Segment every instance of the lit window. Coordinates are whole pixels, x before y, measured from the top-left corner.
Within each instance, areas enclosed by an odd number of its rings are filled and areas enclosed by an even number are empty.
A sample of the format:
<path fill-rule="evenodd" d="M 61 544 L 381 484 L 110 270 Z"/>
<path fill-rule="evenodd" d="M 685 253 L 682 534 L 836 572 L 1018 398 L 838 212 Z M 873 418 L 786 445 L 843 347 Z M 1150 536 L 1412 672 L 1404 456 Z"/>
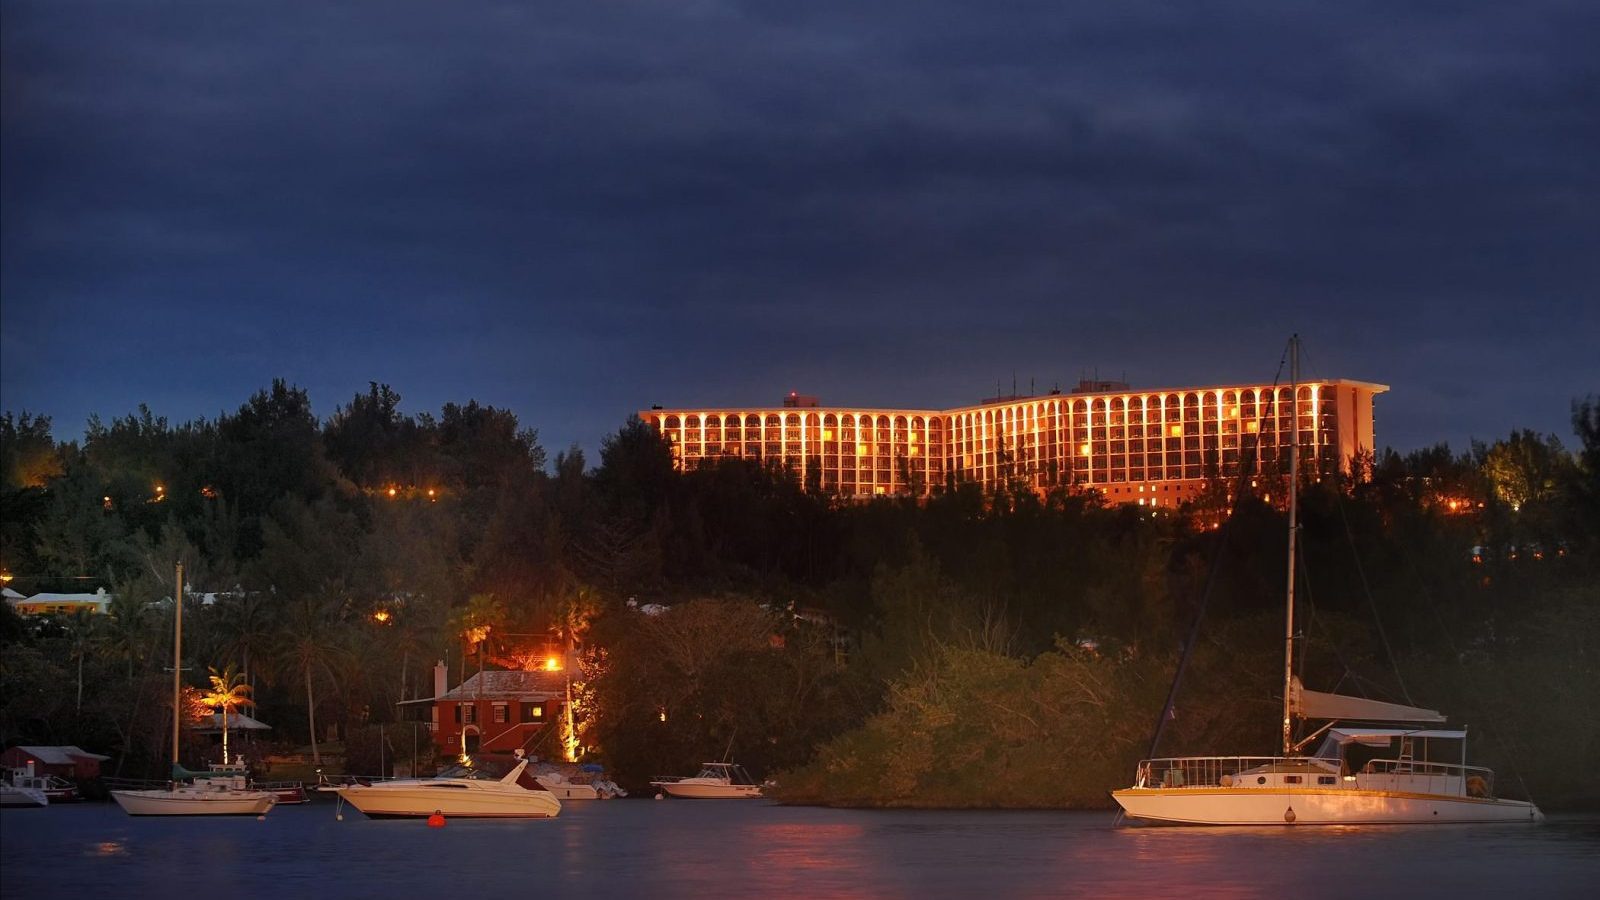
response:
<path fill-rule="evenodd" d="M 1177 437 L 1182 435 L 1182 426 L 1178 424 L 1174 424 L 1169 426 L 1168 432 L 1170 436 Z"/>
<path fill-rule="evenodd" d="M 1086 457 L 1091 454 L 1091 448 L 1089 443 L 1080 444 L 1080 454 Z"/>
<path fill-rule="evenodd" d="M 522 703 L 522 720 L 525 722 L 536 722 L 543 720 L 543 709 L 542 704 L 530 703 Z"/>
<path fill-rule="evenodd" d="M 834 431 L 831 429 L 823 429 L 822 434 L 822 439 L 825 441 L 834 441 Z"/>
<path fill-rule="evenodd" d="M 857 443 L 857 456 L 867 456 L 870 452 L 870 446 L 863 443 Z"/>
<path fill-rule="evenodd" d="M 1255 421 L 1251 421 L 1246 424 L 1246 431 L 1250 433 L 1255 433 L 1259 432 L 1259 422 Z"/>

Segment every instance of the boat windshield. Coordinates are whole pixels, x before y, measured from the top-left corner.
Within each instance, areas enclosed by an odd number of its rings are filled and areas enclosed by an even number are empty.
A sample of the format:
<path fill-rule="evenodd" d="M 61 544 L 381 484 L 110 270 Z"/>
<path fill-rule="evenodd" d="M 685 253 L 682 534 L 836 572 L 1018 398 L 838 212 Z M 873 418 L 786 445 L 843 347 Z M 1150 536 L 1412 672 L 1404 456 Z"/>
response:
<path fill-rule="evenodd" d="M 755 783 L 742 765 L 718 763 L 711 763 L 706 765 L 697 777 L 705 779 L 713 779 L 726 782 L 733 785 L 749 785 Z"/>
<path fill-rule="evenodd" d="M 445 778 L 498 781 L 507 775 L 516 765 L 516 760 L 503 760 L 491 758 L 475 758 L 466 762 L 450 766 L 438 772 L 437 778 Z"/>

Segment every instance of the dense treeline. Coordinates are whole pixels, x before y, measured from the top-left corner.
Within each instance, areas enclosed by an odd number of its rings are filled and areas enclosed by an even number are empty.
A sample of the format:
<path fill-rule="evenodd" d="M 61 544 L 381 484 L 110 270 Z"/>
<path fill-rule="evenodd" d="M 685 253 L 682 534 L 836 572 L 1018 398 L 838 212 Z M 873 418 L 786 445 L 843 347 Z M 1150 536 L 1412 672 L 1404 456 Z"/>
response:
<path fill-rule="evenodd" d="M 185 661 L 198 685 L 207 666 L 238 665 L 280 740 L 345 739 L 352 766 L 373 756 L 372 726 L 397 720 L 396 702 L 431 694 L 431 664 L 518 666 L 571 639 L 579 650 L 578 741 L 628 784 L 731 754 L 780 780 L 789 797 L 813 802 L 930 805 L 1098 805 L 1145 751 L 1190 623 L 1207 597 L 1199 643 L 1160 751 L 1270 751 L 1275 733 L 1285 542 L 1281 487 L 1222 484 L 1178 514 L 1103 505 L 1093 493 L 961 487 L 924 501 L 843 502 L 805 490 L 788 472 L 737 459 L 675 474 L 665 443 L 635 420 L 607 439 L 593 468 L 577 448 L 551 458 L 511 412 L 470 403 L 409 416 L 392 389 L 377 384 L 320 420 L 304 392 L 279 382 L 217 419 L 173 424 L 145 409 L 107 423 L 92 419 L 82 442 L 56 442 L 48 420 L 25 415 L 0 418 L 0 560 L 19 592 L 108 590 L 115 598 L 107 615 L 20 620 L 6 611 L 0 667 L 0 741 L 79 744 L 115 754 L 126 773 L 149 771 L 162 757 L 173 560 L 187 563 Z M 1584 710 L 1599 692 L 1600 405 L 1576 407 L 1577 453 L 1553 437 L 1522 432 L 1459 455 L 1444 447 L 1372 460 L 1370 480 L 1308 479 L 1302 493 L 1305 679 L 1311 685 L 1440 707 L 1474 726 L 1476 757 L 1502 768 L 1502 789 L 1513 792 L 1520 773 L 1537 799 L 1556 804 L 1599 800 L 1578 765 L 1600 753 L 1600 728 Z"/>

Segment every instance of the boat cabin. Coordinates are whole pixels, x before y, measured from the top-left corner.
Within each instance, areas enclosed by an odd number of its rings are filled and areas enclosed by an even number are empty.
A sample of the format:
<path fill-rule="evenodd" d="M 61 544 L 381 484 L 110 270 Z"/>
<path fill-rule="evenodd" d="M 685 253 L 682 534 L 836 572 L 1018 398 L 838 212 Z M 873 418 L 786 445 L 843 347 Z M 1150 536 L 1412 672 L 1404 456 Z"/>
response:
<path fill-rule="evenodd" d="M 1305 757 L 1188 757 L 1145 760 L 1139 768 L 1138 787 L 1162 789 L 1183 788 L 1225 788 L 1276 791 L 1300 789 L 1354 790 L 1482 798 L 1493 797 L 1493 773 L 1490 769 L 1465 765 L 1465 730 L 1393 729 L 1343 726 L 1328 729 L 1316 754 Z"/>

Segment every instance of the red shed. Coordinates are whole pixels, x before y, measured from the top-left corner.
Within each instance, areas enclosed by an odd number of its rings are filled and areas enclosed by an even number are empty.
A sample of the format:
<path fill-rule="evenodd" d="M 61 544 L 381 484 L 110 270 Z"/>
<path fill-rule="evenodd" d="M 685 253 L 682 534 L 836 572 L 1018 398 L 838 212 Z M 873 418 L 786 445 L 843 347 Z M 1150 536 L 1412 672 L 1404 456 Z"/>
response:
<path fill-rule="evenodd" d="M 13 769 L 23 769 L 32 761 L 37 775 L 55 775 L 67 779 L 80 780 L 96 778 L 100 776 L 100 763 L 111 758 L 104 755 L 91 753 L 73 745 L 60 746 L 15 746 L 0 753 L 0 764 Z"/>

